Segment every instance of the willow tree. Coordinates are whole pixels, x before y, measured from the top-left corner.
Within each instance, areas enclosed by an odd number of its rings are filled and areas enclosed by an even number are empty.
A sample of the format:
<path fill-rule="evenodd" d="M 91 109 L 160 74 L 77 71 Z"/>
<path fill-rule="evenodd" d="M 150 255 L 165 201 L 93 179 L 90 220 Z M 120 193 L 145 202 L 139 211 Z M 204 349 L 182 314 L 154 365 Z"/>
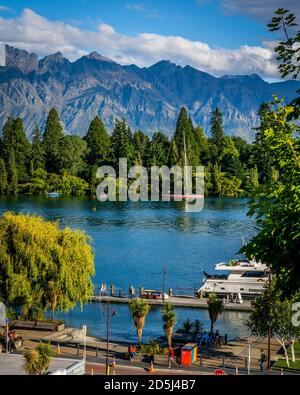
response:
<path fill-rule="evenodd" d="M 0 219 L 0 291 L 6 303 L 13 306 L 22 308 L 24 318 L 33 318 L 45 312 L 51 306 L 54 313 L 55 308 L 61 311 L 68 311 L 78 304 L 82 306 L 93 293 L 93 288 L 91 278 L 94 274 L 94 259 L 90 237 L 81 231 L 68 228 L 60 229 L 57 222 L 49 222 L 40 217 L 6 212 Z"/>
<path fill-rule="evenodd" d="M 130 302 L 129 306 L 136 329 L 137 333 L 138 341 L 139 345 L 141 345 L 142 333 L 145 322 L 146 317 L 150 311 L 150 307 L 148 303 L 147 303 L 142 299 L 134 299 Z"/>

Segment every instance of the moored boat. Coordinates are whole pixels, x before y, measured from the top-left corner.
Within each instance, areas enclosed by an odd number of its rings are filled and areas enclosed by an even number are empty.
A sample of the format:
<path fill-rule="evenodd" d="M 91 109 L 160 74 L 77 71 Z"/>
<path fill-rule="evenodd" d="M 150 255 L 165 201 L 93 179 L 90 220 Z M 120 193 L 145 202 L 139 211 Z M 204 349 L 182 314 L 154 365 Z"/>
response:
<path fill-rule="evenodd" d="M 257 296 L 263 293 L 264 290 L 269 279 L 269 272 L 268 267 L 264 264 L 254 260 L 243 259 L 239 260 L 232 260 L 228 262 L 223 262 L 216 264 L 215 269 L 217 271 L 222 271 L 225 273 L 212 275 L 204 272 L 205 277 L 203 281 L 203 284 L 197 292 L 200 295 L 206 296 L 210 293 L 215 293 L 221 297 L 226 297 L 231 296 L 231 298 L 236 297 L 241 303 L 243 298 L 248 299 L 253 299 Z"/>

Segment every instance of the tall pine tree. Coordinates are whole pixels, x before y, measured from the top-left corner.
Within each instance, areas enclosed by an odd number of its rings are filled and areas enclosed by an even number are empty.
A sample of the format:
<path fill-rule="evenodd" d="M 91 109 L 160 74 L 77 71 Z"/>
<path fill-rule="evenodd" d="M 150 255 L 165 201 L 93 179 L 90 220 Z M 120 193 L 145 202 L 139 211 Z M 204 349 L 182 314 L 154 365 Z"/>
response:
<path fill-rule="evenodd" d="M 22 119 L 20 118 L 15 119 L 9 118 L 5 125 L 4 124 L 2 141 L 3 145 L 3 155 L 6 162 L 9 162 L 9 157 L 13 149 L 14 155 L 15 165 L 17 170 L 18 176 L 18 180 L 21 182 L 25 182 L 29 180 L 30 149 L 30 144 L 27 138 L 25 133 Z"/>
<path fill-rule="evenodd" d="M 44 170 L 45 168 L 45 153 L 41 135 L 40 131 L 37 125 L 36 125 L 33 133 L 33 137 L 31 151 L 31 166 L 33 171 L 40 169 Z"/>
<path fill-rule="evenodd" d="M 7 189 L 7 175 L 5 163 L 3 159 L 1 157 L 0 160 L 0 194 L 2 194 L 6 193 Z"/>
<path fill-rule="evenodd" d="M 63 130 L 61 125 L 59 116 L 58 111 L 53 107 L 49 112 L 48 117 L 46 122 L 45 131 L 43 137 L 43 145 L 45 153 L 46 163 L 46 171 L 53 173 L 58 173 L 60 169 L 60 165 L 62 153 L 62 141 L 64 137 Z"/>
<path fill-rule="evenodd" d="M 127 158 L 128 162 L 128 167 L 131 167 L 134 163 L 134 150 L 133 139 L 131 131 L 129 127 L 128 128 L 124 119 L 121 120 L 116 120 L 115 126 L 111 137 L 112 151 L 113 157 L 112 161 L 115 167 L 117 167 L 119 162 L 119 158 Z"/>
<path fill-rule="evenodd" d="M 211 134 L 212 136 L 211 141 L 214 147 L 213 154 L 213 160 L 218 163 L 222 154 L 222 153 L 224 141 L 223 120 L 223 116 L 221 111 L 217 108 L 215 108 L 212 113 L 211 118 Z"/>
<path fill-rule="evenodd" d="M 186 147 L 188 164 L 190 166 L 198 165 L 199 161 L 197 157 L 197 144 L 195 138 L 195 134 L 193 128 L 192 122 L 188 115 L 186 108 L 182 107 L 179 114 L 174 137 L 175 142 L 178 150 L 179 156 L 179 160 L 177 164 L 183 167 L 185 163 L 184 158 L 184 139 Z"/>
<path fill-rule="evenodd" d="M 18 173 L 16 165 L 14 148 L 12 148 L 8 156 L 7 174 L 8 178 L 8 192 L 11 194 L 17 194 L 18 192 Z"/>
<path fill-rule="evenodd" d="M 109 163 L 111 151 L 110 146 L 110 137 L 101 119 L 97 115 L 92 121 L 90 125 L 87 133 L 84 139 L 86 141 L 88 150 L 87 157 L 87 161 L 88 165 L 93 166 L 95 165 L 100 166 Z"/>

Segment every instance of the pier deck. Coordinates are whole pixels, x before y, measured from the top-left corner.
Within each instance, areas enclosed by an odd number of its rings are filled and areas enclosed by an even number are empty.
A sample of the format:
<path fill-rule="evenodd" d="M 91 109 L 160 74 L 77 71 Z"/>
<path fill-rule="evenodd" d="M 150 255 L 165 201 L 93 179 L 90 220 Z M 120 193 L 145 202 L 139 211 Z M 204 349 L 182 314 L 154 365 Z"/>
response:
<path fill-rule="evenodd" d="M 190 297 L 172 297 L 165 300 L 168 301 L 173 305 L 177 307 L 190 308 L 195 308 L 206 309 L 208 308 L 207 299 L 202 299 Z M 108 296 L 95 296 L 92 298 L 92 302 L 109 302 L 119 304 L 127 304 L 132 300 L 126 297 Z M 240 303 L 224 302 L 224 309 L 230 311 L 251 311 L 251 304 L 249 301 L 245 301 L 241 305 Z M 151 305 L 160 306 L 164 306 L 163 300 L 145 299 L 144 300 Z"/>

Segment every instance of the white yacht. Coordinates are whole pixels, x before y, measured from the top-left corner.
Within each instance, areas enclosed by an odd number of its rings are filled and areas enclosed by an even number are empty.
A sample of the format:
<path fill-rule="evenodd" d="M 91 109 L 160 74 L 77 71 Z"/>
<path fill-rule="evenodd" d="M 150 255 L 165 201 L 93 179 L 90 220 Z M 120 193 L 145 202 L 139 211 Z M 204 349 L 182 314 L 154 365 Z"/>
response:
<path fill-rule="evenodd" d="M 224 262 L 216 264 L 215 270 L 220 271 L 229 272 L 226 274 L 222 274 L 210 275 L 204 272 L 205 278 L 204 278 L 202 287 L 198 290 L 198 294 L 205 297 L 210 293 L 215 293 L 219 296 L 223 297 L 227 297 L 231 296 L 231 298 L 237 297 L 240 302 L 242 302 L 242 298 L 249 299 L 253 299 L 258 295 L 262 293 L 269 279 L 269 272 L 268 268 L 265 264 L 252 260 L 243 259 L 239 260 L 232 260 L 228 263 Z"/>

